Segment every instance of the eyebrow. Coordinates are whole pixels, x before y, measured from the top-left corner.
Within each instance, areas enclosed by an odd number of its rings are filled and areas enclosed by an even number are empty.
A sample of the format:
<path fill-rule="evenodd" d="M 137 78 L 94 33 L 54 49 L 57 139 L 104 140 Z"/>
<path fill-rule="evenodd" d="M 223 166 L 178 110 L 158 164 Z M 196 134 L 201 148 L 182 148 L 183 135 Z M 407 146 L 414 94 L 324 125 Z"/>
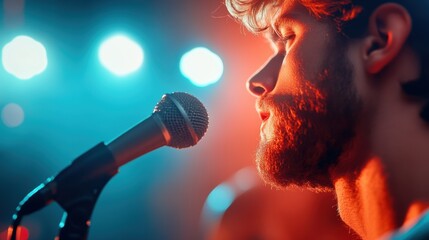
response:
<path fill-rule="evenodd" d="M 299 15 L 301 15 L 297 13 L 292 11 L 288 11 L 290 12 L 285 12 L 283 13 L 279 16 L 276 19 L 273 23 L 272 26 L 274 26 L 274 28 L 273 30 L 277 29 L 280 25 L 287 24 L 293 24 L 299 21 Z"/>

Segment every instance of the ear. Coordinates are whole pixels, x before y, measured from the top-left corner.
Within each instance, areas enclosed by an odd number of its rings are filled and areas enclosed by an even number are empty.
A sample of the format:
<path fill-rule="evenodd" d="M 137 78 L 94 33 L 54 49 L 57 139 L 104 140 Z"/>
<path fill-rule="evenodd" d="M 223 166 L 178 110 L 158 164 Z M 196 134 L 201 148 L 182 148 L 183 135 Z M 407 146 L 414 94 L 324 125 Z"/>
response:
<path fill-rule="evenodd" d="M 364 40 L 365 67 L 368 73 L 372 74 L 376 74 L 383 70 L 399 53 L 406 42 L 412 27 L 412 21 L 408 11 L 401 5 L 393 3 L 387 3 L 379 6 L 372 14 L 369 20 L 368 30 L 370 30 Z"/>

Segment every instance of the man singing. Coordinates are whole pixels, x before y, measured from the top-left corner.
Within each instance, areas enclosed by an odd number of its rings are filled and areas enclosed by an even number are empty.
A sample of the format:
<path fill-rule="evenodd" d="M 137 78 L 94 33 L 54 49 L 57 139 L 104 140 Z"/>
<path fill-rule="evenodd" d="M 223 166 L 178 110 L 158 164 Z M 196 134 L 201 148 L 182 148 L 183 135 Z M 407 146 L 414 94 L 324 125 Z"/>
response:
<path fill-rule="evenodd" d="M 429 0 L 226 0 L 226 5 L 232 16 L 238 19 L 252 32 L 263 34 L 270 41 L 274 51 L 272 57 L 247 82 L 248 89 L 256 98 L 256 109 L 262 119 L 260 144 L 257 153 L 257 167 L 264 180 L 278 187 L 302 186 L 319 191 L 335 191 L 340 217 L 364 239 L 429 239 L 429 214 L 425 214 L 429 206 L 429 77 L 428 67 L 429 51 L 429 29 L 426 25 L 429 19 Z"/>

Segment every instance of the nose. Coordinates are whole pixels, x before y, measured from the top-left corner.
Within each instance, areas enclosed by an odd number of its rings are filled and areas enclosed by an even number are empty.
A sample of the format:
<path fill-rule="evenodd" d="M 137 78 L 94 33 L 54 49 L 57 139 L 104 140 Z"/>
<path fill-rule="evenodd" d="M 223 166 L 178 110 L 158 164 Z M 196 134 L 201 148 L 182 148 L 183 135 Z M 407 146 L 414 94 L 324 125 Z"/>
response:
<path fill-rule="evenodd" d="M 250 93 L 256 97 L 260 97 L 270 92 L 275 88 L 284 57 L 284 54 L 276 54 L 269 59 L 247 82 L 247 87 Z"/>

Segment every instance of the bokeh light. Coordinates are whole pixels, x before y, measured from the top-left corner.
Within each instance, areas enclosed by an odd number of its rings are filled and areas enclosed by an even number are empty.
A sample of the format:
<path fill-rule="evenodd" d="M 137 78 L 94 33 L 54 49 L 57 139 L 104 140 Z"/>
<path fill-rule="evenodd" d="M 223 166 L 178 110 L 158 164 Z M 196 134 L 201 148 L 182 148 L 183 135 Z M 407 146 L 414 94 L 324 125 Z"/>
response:
<path fill-rule="evenodd" d="M 207 200 L 207 204 L 210 209 L 214 212 L 221 213 L 225 211 L 231 204 L 233 201 L 235 197 L 235 195 L 234 191 L 229 185 L 225 184 L 221 184 L 214 188 L 208 196 Z"/>
<path fill-rule="evenodd" d="M 18 104 L 14 103 L 9 103 L 2 109 L 1 116 L 3 122 L 7 127 L 11 127 L 12 128 L 21 125 L 24 120 L 24 112 L 22 108 Z"/>
<path fill-rule="evenodd" d="M 195 85 L 200 87 L 204 87 L 215 83 L 220 80 L 223 73 L 223 63 L 221 59 L 218 55 L 206 48 L 202 47 L 198 47 L 191 50 L 183 55 L 180 61 L 180 70 L 183 75 L 187 78 Z"/>
<path fill-rule="evenodd" d="M 246 191 L 256 186 L 260 181 L 259 177 L 255 170 L 256 169 L 252 166 L 241 169 L 234 174 L 233 178 L 233 182 L 236 187 L 237 192 L 241 194 L 241 193 Z"/>
<path fill-rule="evenodd" d="M 29 238 L 29 231 L 26 227 L 22 226 L 20 226 L 17 228 L 17 232 L 16 239 L 19 240 L 28 240 Z M 9 239 L 12 229 L 13 228 L 9 228 L 1 232 L 0 233 L 0 240 L 4 240 Z"/>
<path fill-rule="evenodd" d="M 116 35 L 109 38 L 102 43 L 99 49 L 98 55 L 101 63 L 104 67 L 114 74 L 118 76 L 124 76 L 129 74 L 135 71 L 141 67 L 144 58 L 144 54 L 142 49 L 139 44 L 132 40 L 126 36 L 122 35 Z"/>
<path fill-rule="evenodd" d="M 30 37 L 21 35 L 16 37 L 4 46 L 2 50 L 2 63 L 5 70 L 19 79 L 26 80 L 31 78 L 38 74 L 42 73 L 46 68 L 48 63 L 46 50 L 44 46 L 39 42 Z"/>

